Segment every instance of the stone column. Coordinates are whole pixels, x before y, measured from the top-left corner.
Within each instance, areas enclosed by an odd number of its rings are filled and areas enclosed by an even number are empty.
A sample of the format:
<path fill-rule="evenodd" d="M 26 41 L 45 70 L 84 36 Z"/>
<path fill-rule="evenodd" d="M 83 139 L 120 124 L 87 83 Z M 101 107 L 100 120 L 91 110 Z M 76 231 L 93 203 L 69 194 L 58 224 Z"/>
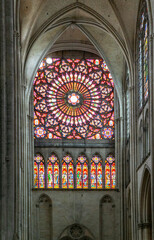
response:
<path fill-rule="evenodd" d="M 154 106 L 154 85 L 153 80 L 154 82 L 154 69 L 153 71 L 154 64 L 153 60 L 154 56 L 154 34 L 151 34 L 150 37 L 149 41 L 150 45 L 149 54 L 149 59 L 150 67 L 149 65 L 150 73 L 149 85 L 150 91 L 150 95 L 149 112 L 149 117 L 150 123 L 149 130 L 150 128 L 149 134 L 150 140 L 150 144 L 149 149 L 150 147 L 151 163 L 151 202 L 152 220 L 152 239 L 154 239 L 154 147 L 153 149 L 154 143 Z M 151 0 L 151 4 L 153 4 L 153 10 L 154 8 L 154 2 L 152 1 Z"/>
<path fill-rule="evenodd" d="M 16 222 L 15 209 L 15 156 L 15 117 L 15 95 L 14 56 L 14 25 L 13 12 L 14 8 L 13 4 L 13 0 L 0 0 L 0 23 L 0 61 L 1 65 L 0 70 L 0 118 L 0 180 L 0 226 L 1 230 L 0 235 L 0 239 L 4 240 L 8 240 L 15 239 L 16 234 L 14 232 Z"/>

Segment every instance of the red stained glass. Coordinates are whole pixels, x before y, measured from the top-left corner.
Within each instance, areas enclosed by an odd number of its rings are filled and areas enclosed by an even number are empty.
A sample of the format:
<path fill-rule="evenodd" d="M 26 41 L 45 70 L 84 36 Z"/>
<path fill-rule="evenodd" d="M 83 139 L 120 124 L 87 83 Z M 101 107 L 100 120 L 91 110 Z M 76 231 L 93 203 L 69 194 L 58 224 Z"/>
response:
<path fill-rule="evenodd" d="M 66 162 L 63 162 L 62 167 L 62 188 L 68 188 L 67 183 L 67 166 Z"/>
<path fill-rule="evenodd" d="M 91 167 L 91 188 L 96 188 L 96 166 L 94 162 L 92 160 Z"/>
<path fill-rule="evenodd" d="M 42 156 L 43 155 L 37 154 L 36 155 L 34 158 L 34 187 L 37 188 L 45 188 L 45 175 L 44 160 Z"/>
<path fill-rule="evenodd" d="M 47 169 L 48 179 L 47 184 L 48 188 L 59 188 L 59 162 L 55 154 L 53 154 L 49 157 Z"/>
<path fill-rule="evenodd" d="M 109 156 L 108 156 L 105 162 L 105 188 L 110 189 L 110 188 L 113 189 L 115 188 L 116 182 L 116 175 L 115 162 L 115 158 L 111 155 Z"/>
<path fill-rule="evenodd" d="M 78 158 L 76 168 L 76 187 L 79 188 L 87 189 L 88 187 L 88 164 L 85 156 L 81 156 L 79 157 Z"/>
<path fill-rule="evenodd" d="M 77 188 L 82 188 L 82 167 L 80 162 L 77 162 L 76 171 L 76 182 Z"/>
<path fill-rule="evenodd" d="M 74 170 L 73 161 L 71 157 L 71 156 L 68 155 L 64 157 L 62 163 L 62 188 L 74 188 Z"/>
<path fill-rule="evenodd" d="M 114 139 L 114 86 L 113 81 L 105 62 L 101 59 L 68 59 L 56 58 L 58 59 L 48 58 L 43 60 L 39 68 L 34 81 L 34 138 L 59 139 Z"/>
<path fill-rule="evenodd" d="M 34 188 L 38 188 L 38 166 L 36 162 L 34 162 Z"/>
<path fill-rule="evenodd" d="M 110 173 L 110 166 L 108 162 L 106 160 L 105 163 L 105 188 L 110 188 L 110 178 L 111 180 Z"/>
<path fill-rule="evenodd" d="M 39 166 L 39 188 L 45 188 L 45 173 L 44 164 L 42 161 Z"/>
<path fill-rule="evenodd" d="M 68 188 L 74 188 L 74 167 L 72 162 L 71 161 L 68 165 Z"/>
<path fill-rule="evenodd" d="M 97 187 L 98 189 L 103 187 L 102 184 L 102 164 L 99 162 L 97 166 Z"/>
<path fill-rule="evenodd" d="M 115 167 L 115 163 L 114 161 L 111 167 L 111 188 L 115 188 L 116 180 L 116 174 Z"/>
<path fill-rule="evenodd" d="M 88 187 L 88 167 L 87 162 L 84 162 L 83 167 L 83 189 L 87 189 Z"/>
<path fill-rule="evenodd" d="M 91 188 L 94 189 L 98 188 L 99 189 L 103 187 L 102 180 L 102 163 L 101 158 L 97 155 L 93 156 L 93 157 L 91 161 Z"/>
<path fill-rule="evenodd" d="M 48 189 L 49 188 L 53 188 L 53 167 L 51 162 L 49 160 L 47 170 L 48 178 L 47 182 L 48 180 L 47 184 Z"/>
<path fill-rule="evenodd" d="M 59 164 L 56 162 L 54 165 L 54 188 L 59 188 Z"/>

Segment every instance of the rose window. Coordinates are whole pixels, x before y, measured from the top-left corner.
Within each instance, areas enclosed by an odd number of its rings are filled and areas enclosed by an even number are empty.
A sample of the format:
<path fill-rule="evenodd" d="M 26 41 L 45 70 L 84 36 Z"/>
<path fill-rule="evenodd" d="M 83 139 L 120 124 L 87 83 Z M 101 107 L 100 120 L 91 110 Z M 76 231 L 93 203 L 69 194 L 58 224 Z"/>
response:
<path fill-rule="evenodd" d="M 114 139 L 114 86 L 112 78 L 108 68 L 102 59 L 67 59 L 53 58 L 50 62 L 45 59 L 42 62 L 35 78 L 34 85 L 34 138 L 59 139 Z"/>

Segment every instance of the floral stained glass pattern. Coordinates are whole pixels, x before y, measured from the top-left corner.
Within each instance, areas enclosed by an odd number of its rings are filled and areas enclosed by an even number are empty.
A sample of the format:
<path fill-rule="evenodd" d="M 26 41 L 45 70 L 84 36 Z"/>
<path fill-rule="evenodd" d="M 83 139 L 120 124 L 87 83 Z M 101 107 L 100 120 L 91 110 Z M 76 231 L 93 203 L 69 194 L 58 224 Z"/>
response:
<path fill-rule="evenodd" d="M 34 138 L 51 139 L 114 139 L 114 84 L 110 73 L 105 63 L 102 59 L 74 59 L 52 58 L 49 62 L 47 58 L 42 61 L 35 78 L 34 83 Z"/>
<path fill-rule="evenodd" d="M 37 154 L 36 155 L 34 158 L 34 188 L 45 188 L 45 173 L 44 160 L 42 156 L 43 155 Z"/>
<path fill-rule="evenodd" d="M 114 189 L 115 187 L 116 181 L 115 177 L 116 177 L 115 160 L 113 156 L 111 155 L 107 157 L 105 163 L 105 188 L 110 189 Z"/>
<path fill-rule="evenodd" d="M 74 170 L 73 161 L 70 155 L 67 155 L 63 158 L 62 163 L 62 188 L 74 188 Z"/>
<path fill-rule="evenodd" d="M 94 189 L 99 188 L 97 189 L 101 188 L 100 189 L 103 187 L 102 182 L 102 163 L 101 158 L 97 155 L 96 155 L 92 158 L 91 163 L 91 188 Z"/>
<path fill-rule="evenodd" d="M 88 164 L 85 156 L 81 155 L 83 156 L 79 156 L 77 160 L 76 167 L 76 187 L 81 189 L 84 188 L 82 189 L 87 189 L 88 187 Z"/>
<path fill-rule="evenodd" d="M 49 157 L 48 161 L 47 172 L 47 187 L 50 188 L 59 188 L 59 162 L 55 154 L 53 154 Z"/>

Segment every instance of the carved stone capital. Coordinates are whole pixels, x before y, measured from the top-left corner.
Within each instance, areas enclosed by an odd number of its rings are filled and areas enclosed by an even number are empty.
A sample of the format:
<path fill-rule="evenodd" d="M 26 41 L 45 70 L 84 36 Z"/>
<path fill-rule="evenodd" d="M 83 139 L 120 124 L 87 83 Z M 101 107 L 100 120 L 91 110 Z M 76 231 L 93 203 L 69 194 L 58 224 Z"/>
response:
<path fill-rule="evenodd" d="M 150 228 L 151 227 L 151 223 L 149 222 L 145 222 L 147 223 L 139 223 L 138 226 L 139 229 L 143 229 Z"/>
<path fill-rule="evenodd" d="M 154 38 L 154 33 L 150 35 L 149 36 L 149 41 L 152 41 Z"/>

